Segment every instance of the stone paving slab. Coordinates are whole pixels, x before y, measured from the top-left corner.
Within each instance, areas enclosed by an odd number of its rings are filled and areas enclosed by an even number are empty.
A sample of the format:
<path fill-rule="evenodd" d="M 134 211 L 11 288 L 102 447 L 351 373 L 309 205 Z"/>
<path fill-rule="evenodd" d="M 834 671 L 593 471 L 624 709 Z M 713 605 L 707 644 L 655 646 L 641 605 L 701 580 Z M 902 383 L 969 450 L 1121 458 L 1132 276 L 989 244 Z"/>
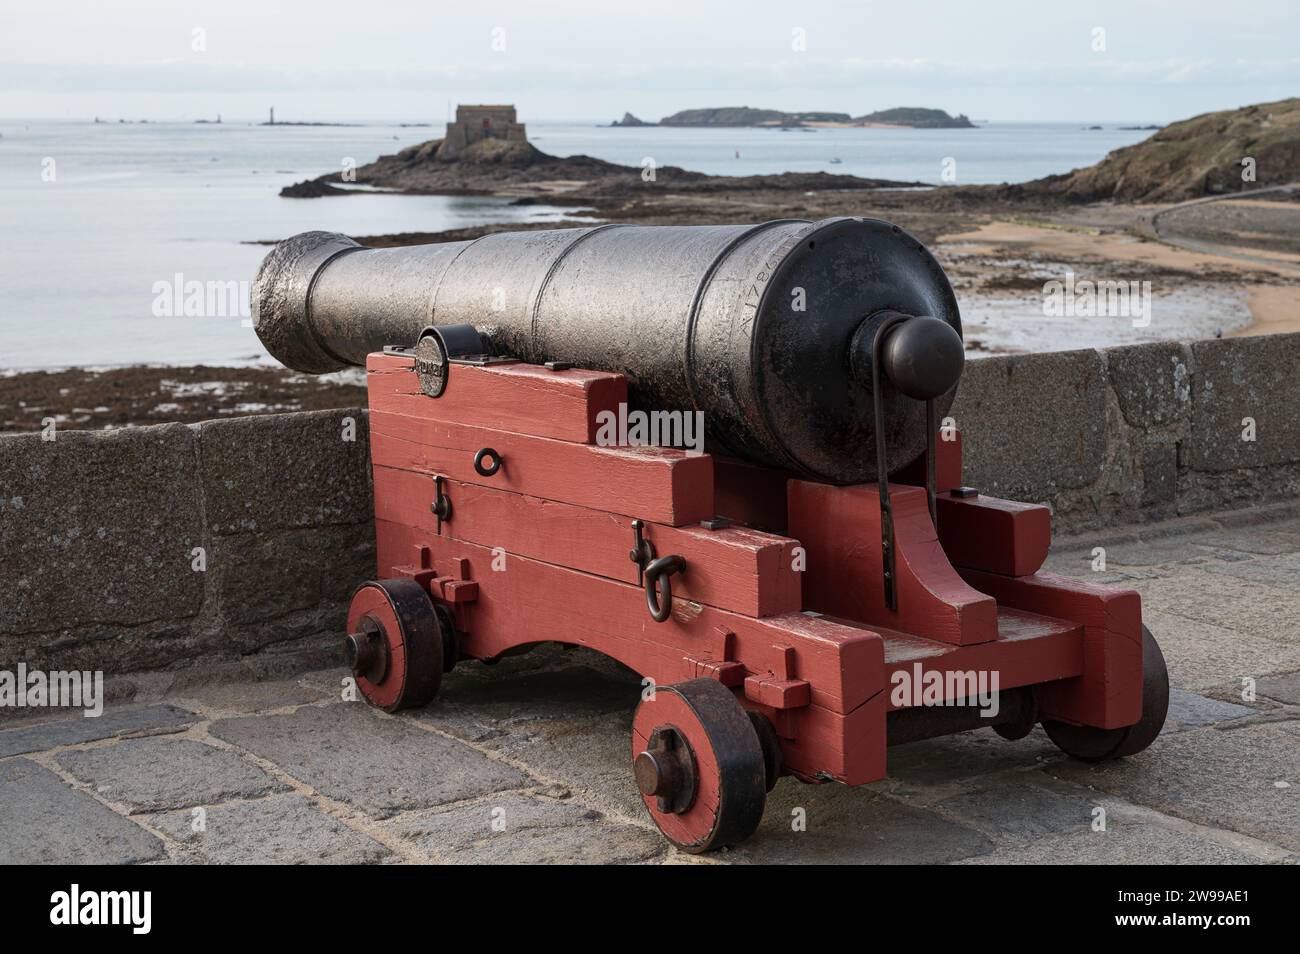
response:
<path fill-rule="evenodd" d="M 669 850 L 658 834 L 644 827 L 611 822 L 600 812 L 569 801 L 512 793 L 464 805 L 458 805 L 426 814 L 408 814 L 385 825 L 430 861 L 450 863 L 563 863 L 598 864 L 643 862 L 663 855 Z"/>
<path fill-rule="evenodd" d="M 1089 578 L 1110 571 L 1155 567 L 1177 562 L 1183 564 L 1203 564 L 1213 559 L 1212 555 L 1186 538 L 1166 538 L 1150 541 L 1133 536 L 1109 536 L 1101 532 L 1086 550 L 1053 551 L 1045 565 L 1054 572 L 1077 577 Z M 1100 555 L 1093 552 L 1094 548 L 1104 549 L 1104 571 L 1093 570 L 1094 561 L 1100 561 Z"/>
<path fill-rule="evenodd" d="M 1175 723 L 1174 728 L 1201 727 L 1216 724 L 1222 722 L 1245 718 L 1258 714 L 1258 709 L 1207 697 L 1186 690 L 1171 688 L 1166 727 L 1165 732 L 1170 730 L 1169 722 Z"/>
<path fill-rule="evenodd" d="M 1222 573 L 1211 572 L 1202 566 L 1180 566 L 1177 572 L 1154 580 L 1142 581 L 1135 587 L 1142 596 L 1144 612 L 1164 615 L 1198 624 L 1211 624 L 1235 633 L 1263 636 L 1273 642 L 1294 638 L 1300 582 L 1293 587 L 1242 579 Z"/>
<path fill-rule="evenodd" d="M 191 810 L 148 815 L 148 822 L 184 847 L 177 860 L 221 864 L 365 864 L 392 860 L 392 852 L 382 844 L 318 810 L 307 798 L 295 794 L 244 801 L 234 801 L 202 810 L 201 817 Z"/>
<path fill-rule="evenodd" d="M 1256 689 L 1258 694 L 1290 705 L 1300 706 L 1300 671 L 1282 675 L 1267 677 L 1258 681 Z"/>
<path fill-rule="evenodd" d="M 769 796 L 767 808 L 756 836 L 727 852 L 725 860 L 758 863 L 794 863 L 942 864 L 988 853 L 996 844 L 973 827 L 946 819 L 933 812 L 874 793 L 868 788 L 851 789 L 840 785 L 806 785 L 792 779 L 783 779 Z"/>
<path fill-rule="evenodd" d="M 116 746 L 65 751 L 56 756 L 56 761 L 73 776 L 90 787 L 105 800 L 123 804 L 133 813 L 161 811 L 218 803 L 236 797 L 246 798 L 287 790 L 287 786 L 233 753 L 194 740 L 166 738 L 149 738 L 124 741 Z"/>
<path fill-rule="evenodd" d="M 1274 555 L 1269 560 L 1245 559 L 1222 560 L 1215 563 L 1208 563 L 1202 568 L 1207 572 L 1229 576 L 1248 582 L 1268 584 L 1275 584 L 1286 591 L 1294 591 L 1300 578 L 1300 553 L 1292 552 Z"/>
<path fill-rule="evenodd" d="M 483 744 L 528 767 L 547 781 L 557 782 L 582 793 L 600 807 L 630 817 L 645 817 L 644 807 L 630 772 L 632 711 L 570 723 L 547 722 L 521 726 L 515 731 Z"/>
<path fill-rule="evenodd" d="M 549 646 L 526 656 L 509 658 L 492 667 L 457 667 L 444 681 L 445 697 L 420 711 L 404 715 L 465 740 L 479 748 L 529 766 L 538 777 L 583 793 L 596 805 L 626 816 L 642 818 L 644 810 L 629 771 L 631 719 L 642 689 L 639 675 L 591 651 L 577 653 Z"/>
<path fill-rule="evenodd" d="M 1136 589 L 1143 598 L 1144 621 L 1156 636 L 1169 663 L 1172 681 L 1185 688 L 1206 689 L 1234 682 L 1239 686 L 1241 677 L 1292 671 L 1300 668 L 1300 571 L 1291 581 L 1275 586 L 1257 586 L 1252 590 L 1224 589 L 1219 578 L 1198 564 L 1193 570 L 1177 563 L 1135 576 L 1131 567 L 1117 567 L 1112 561 L 1106 573 L 1091 573 L 1087 559 L 1053 555 L 1044 567 L 1050 571 L 1089 581 Z M 1255 628 L 1242 624 L 1238 608 L 1243 602 L 1262 599 L 1275 606 L 1272 624 L 1258 620 Z M 1200 591 L 1192 598 L 1191 589 Z"/>
<path fill-rule="evenodd" d="M 954 817 L 990 836 L 1014 844 L 1025 844 L 1038 841 L 1048 836 L 1088 831 L 1093 823 L 1097 806 L 1096 798 L 1087 798 L 1088 792 L 1072 792 L 1068 794 L 1039 785 L 1023 777 L 1008 778 L 1004 776 L 994 783 L 948 797 L 936 803 L 935 809 L 950 817 Z"/>
<path fill-rule="evenodd" d="M 519 770 L 492 760 L 465 745 L 411 725 L 408 721 L 386 717 L 359 701 L 321 707 L 307 706 L 287 715 L 268 715 L 219 720 L 212 725 L 210 734 L 275 764 L 290 775 L 333 799 L 352 805 L 375 817 L 387 817 L 400 811 L 427 808 L 492 792 L 532 785 L 532 781 Z"/>
<path fill-rule="evenodd" d="M 1262 555 L 1291 555 L 1300 550 L 1300 525 L 1292 525 L 1291 529 L 1253 526 L 1235 530 L 1224 531 L 1208 534 L 1202 545 L 1212 548 L 1217 551 L 1234 550 L 1245 554 Z"/>
<path fill-rule="evenodd" d="M 50 770 L 26 758 L 0 762 L 0 865 L 46 864 L 130 864 L 158 858 L 164 854 L 163 842 L 125 817 L 115 813 L 87 794 L 71 788 Z"/>
<path fill-rule="evenodd" d="M 100 717 L 88 718 L 78 713 L 69 718 L 66 713 L 56 720 L 9 728 L 0 723 L 0 758 L 124 735 L 177 732 L 201 720 L 194 712 L 168 704 L 104 712 Z"/>
<path fill-rule="evenodd" d="M 1173 684 L 1194 691 L 1221 689 L 1240 699 L 1244 679 L 1251 678 L 1257 681 L 1269 674 L 1300 668 L 1300 644 L 1290 645 L 1256 633 L 1229 629 L 1206 620 L 1192 620 L 1159 610 L 1144 601 L 1146 620 L 1164 653 Z"/>
<path fill-rule="evenodd" d="M 1258 859 L 1224 846 L 1181 832 L 1144 824 L 1110 823 L 1104 832 L 1085 831 L 1037 840 L 1026 845 L 1002 847 L 986 855 L 962 860 L 957 863 L 968 865 L 1033 864 L 1068 865 L 1149 865 L 1154 864 L 1237 865 L 1258 863 Z"/>
<path fill-rule="evenodd" d="M 1297 736 L 1279 724 L 1258 724 L 1226 730 L 1216 729 L 1162 735 L 1148 750 L 1133 758 L 1098 764 L 1063 761 L 1044 769 L 1048 774 L 1093 788 L 1189 821 L 1239 832 L 1300 852 L 1300 761 Z"/>
<path fill-rule="evenodd" d="M 1097 581 L 1115 575 L 1142 595 L 1144 618 L 1163 648 L 1175 687 L 1206 692 L 1226 700 L 1239 695 L 1245 679 L 1255 680 L 1300 670 L 1300 526 L 1293 509 L 1270 507 L 1169 521 L 1128 531 L 1108 531 L 1057 540 L 1046 566 L 1055 572 Z M 1091 573 L 1091 547 L 1107 545 L 1107 573 Z"/>
<path fill-rule="evenodd" d="M 187 689 L 177 693 L 177 697 L 189 705 L 200 707 L 207 716 L 216 718 L 242 715 L 341 698 L 339 691 L 329 692 L 314 685 L 305 685 L 298 681 L 278 680 L 267 682 L 249 682 L 222 683 Z"/>
<path fill-rule="evenodd" d="M 962 785 L 966 780 L 1004 771 L 1038 768 L 1046 761 L 1062 758 L 1060 752 L 1041 729 L 1036 727 L 1029 735 L 1020 740 L 1010 741 L 1001 738 L 991 729 L 983 729 L 900 745 L 887 750 L 888 784 L 891 790 L 918 797 L 943 786 Z"/>

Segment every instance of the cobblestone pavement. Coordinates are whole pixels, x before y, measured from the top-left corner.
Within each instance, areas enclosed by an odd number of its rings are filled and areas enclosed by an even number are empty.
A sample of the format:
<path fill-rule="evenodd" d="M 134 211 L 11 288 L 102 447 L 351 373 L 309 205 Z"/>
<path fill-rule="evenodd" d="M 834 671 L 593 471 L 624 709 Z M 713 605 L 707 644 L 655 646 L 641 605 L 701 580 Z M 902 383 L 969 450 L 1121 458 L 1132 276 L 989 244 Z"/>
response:
<path fill-rule="evenodd" d="M 746 845 L 699 859 L 667 848 L 643 811 L 629 775 L 629 728 L 640 685 L 636 676 L 592 653 L 550 647 L 488 667 L 464 664 L 447 677 L 442 698 L 425 709 L 392 717 L 341 698 L 342 668 L 285 680 L 175 688 L 113 705 L 102 718 L 6 718 L 0 725 L 0 862 L 650 862 L 654 863 L 859 862 L 888 863 L 1295 862 L 1300 851 L 1300 509 L 1275 506 L 1058 541 L 1047 568 L 1064 574 L 1131 585 L 1143 594 L 1145 618 L 1166 653 L 1174 689 L 1166 732 L 1146 753 L 1094 767 L 1062 756 L 1039 730 L 1014 743 L 985 730 L 890 749 L 888 780 L 855 789 L 783 779 L 772 794 L 761 829 Z M 1093 571 L 1094 547 L 1105 547 L 1106 570 Z M 794 831 L 795 808 L 806 812 L 807 830 Z M 1254 680 L 1255 695 L 1242 697 L 1244 679 Z M 1093 830 L 1101 808 L 1106 830 Z"/>

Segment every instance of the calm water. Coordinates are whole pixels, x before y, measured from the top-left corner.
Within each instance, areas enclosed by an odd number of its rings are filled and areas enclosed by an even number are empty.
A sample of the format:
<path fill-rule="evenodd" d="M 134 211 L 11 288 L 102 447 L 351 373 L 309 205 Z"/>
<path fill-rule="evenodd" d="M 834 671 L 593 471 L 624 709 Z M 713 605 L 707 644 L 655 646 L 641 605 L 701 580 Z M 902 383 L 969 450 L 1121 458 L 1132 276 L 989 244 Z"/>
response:
<path fill-rule="evenodd" d="M 783 132 L 776 129 L 636 128 L 600 128 L 529 124 L 529 134 L 544 151 L 560 155 L 584 153 L 623 164 L 638 165 L 649 155 L 657 163 L 717 174 L 735 175 L 823 171 L 879 178 L 940 184 L 944 159 L 955 159 L 958 184 L 1020 182 L 1092 164 L 1112 150 L 1150 137 L 1151 131 L 1119 130 L 1112 124 L 1100 130 L 1088 130 L 1085 123 L 1015 124 L 1003 123 L 960 130 L 865 129 L 825 129 Z"/>
<path fill-rule="evenodd" d="M 277 193 L 286 184 L 336 169 L 349 156 L 359 163 L 441 134 L 441 128 L 404 128 L 396 126 L 326 127 L 172 124 L 133 125 L 0 121 L 0 234 L 6 239 L 0 261 L 0 369 L 75 365 L 239 363 L 267 360 L 254 332 L 241 317 L 156 316 L 154 284 L 181 275 L 186 282 L 249 282 L 267 248 L 245 242 L 283 237 L 312 228 L 358 235 L 450 229 L 489 222 L 555 219 L 565 210 L 547 207 L 512 207 L 503 199 L 369 194 L 313 200 L 282 199 Z M 884 178 L 938 182 L 945 157 L 955 158 L 958 182 L 1019 181 L 1092 163 L 1110 150 L 1148 136 L 1149 132 L 1083 129 L 1079 124 L 997 124 L 970 130 L 826 130 L 784 133 L 775 130 L 611 129 L 592 125 L 529 123 L 530 135 L 544 151 L 562 155 L 581 153 L 636 166 L 648 155 L 658 163 L 725 175 L 824 170 Z"/>

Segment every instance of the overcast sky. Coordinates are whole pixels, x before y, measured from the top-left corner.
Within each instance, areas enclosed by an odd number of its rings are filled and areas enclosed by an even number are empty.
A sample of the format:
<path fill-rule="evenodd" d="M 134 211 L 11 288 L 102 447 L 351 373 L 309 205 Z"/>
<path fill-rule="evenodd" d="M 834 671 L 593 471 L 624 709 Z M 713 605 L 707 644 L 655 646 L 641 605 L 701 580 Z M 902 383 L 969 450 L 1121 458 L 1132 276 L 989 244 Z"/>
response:
<path fill-rule="evenodd" d="M 1169 121 L 1201 112 L 1300 95 L 1300 0 L 1082 2 L 969 0 L 958 2 L 831 2 L 766 0 L 634 2 L 599 0 L 520 3 L 360 0 L 186 2 L 182 0 L 0 0 L 0 117 L 191 119 L 221 113 L 228 119 L 262 118 L 272 104 L 281 120 L 394 120 L 440 122 L 454 102 L 514 102 L 523 121 L 616 118 L 627 109 L 648 120 L 688 107 L 740 105 L 862 113 L 895 106 L 938 107 L 979 120 Z"/>

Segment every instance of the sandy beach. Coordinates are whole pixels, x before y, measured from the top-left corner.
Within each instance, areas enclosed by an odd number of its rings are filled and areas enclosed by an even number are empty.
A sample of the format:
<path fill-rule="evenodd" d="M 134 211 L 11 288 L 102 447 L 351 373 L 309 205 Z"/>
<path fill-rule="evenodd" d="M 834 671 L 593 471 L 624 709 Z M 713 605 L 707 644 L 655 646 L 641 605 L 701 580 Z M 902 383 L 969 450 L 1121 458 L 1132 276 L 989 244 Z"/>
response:
<path fill-rule="evenodd" d="M 1098 217 L 1096 209 L 1056 217 L 1051 221 L 995 220 L 969 230 L 938 235 L 935 250 L 959 288 L 966 287 L 975 298 L 1006 294 L 1005 283 L 998 284 L 999 264 L 1023 264 L 1022 289 L 1028 307 L 1041 303 L 1042 283 L 1066 270 L 1095 280 L 1150 281 L 1157 309 L 1161 301 L 1190 298 L 1207 309 L 1228 307 L 1215 316 L 1226 336 L 1300 331 L 1300 253 L 1243 244 L 1216 246 L 1216 251 L 1192 249 L 1135 234 L 1134 222 L 1158 211 L 1158 207 L 1127 207 L 1120 216 L 1112 209 Z M 1226 200 L 1214 204 L 1217 208 L 1245 205 L 1251 200 Z M 1294 227 L 1300 235 L 1300 206 L 1291 205 Z M 1239 229 L 1233 237 L 1240 243 L 1256 237 Z M 1276 204 L 1259 202 L 1271 211 Z"/>

